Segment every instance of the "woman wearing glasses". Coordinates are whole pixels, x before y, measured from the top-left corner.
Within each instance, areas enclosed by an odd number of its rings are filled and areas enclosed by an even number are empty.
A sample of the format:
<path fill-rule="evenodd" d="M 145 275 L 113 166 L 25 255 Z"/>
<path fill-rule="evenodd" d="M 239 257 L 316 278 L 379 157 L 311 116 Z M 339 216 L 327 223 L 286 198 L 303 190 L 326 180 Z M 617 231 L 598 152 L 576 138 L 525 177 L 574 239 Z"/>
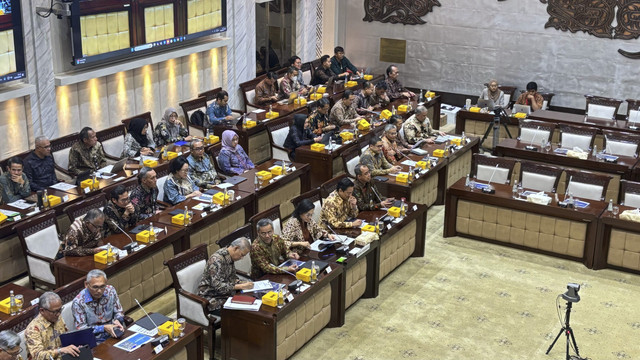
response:
<path fill-rule="evenodd" d="M 164 184 L 164 201 L 175 205 L 187 199 L 200 196 L 201 193 L 196 185 L 189 176 L 189 165 L 186 159 L 182 157 L 177 157 L 170 162 L 169 167 L 170 174 Z"/>

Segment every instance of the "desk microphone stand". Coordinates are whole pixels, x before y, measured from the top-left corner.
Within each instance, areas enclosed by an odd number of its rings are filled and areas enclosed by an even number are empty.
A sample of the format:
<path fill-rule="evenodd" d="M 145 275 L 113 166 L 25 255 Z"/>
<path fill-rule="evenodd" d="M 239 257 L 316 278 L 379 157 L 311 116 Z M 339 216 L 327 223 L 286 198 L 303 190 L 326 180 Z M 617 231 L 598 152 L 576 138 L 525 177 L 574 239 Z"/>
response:
<path fill-rule="evenodd" d="M 578 347 L 575 339 L 573 331 L 570 325 L 570 315 L 572 307 L 572 302 L 568 300 L 567 307 L 565 317 L 565 324 L 560 330 L 558 334 L 547 350 L 545 354 L 548 355 L 551 350 L 556 343 L 559 338 L 562 334 L 564 332 L 566 336 L 566 360 L 570 360 L 571 358 L 569 354 L 570 346 L 570 341 L 571 341 L 575 350 L 577 356 L 580 358 Z"/>
<path fill-rule="evenodd" d="M 483 137 L 480 142 L 480 145 L 484 144 L 485 140 L 487 139 L 492 129 L 493 131 L 493 135 L 492 146 L 494 152 L 498 144 L 499 138 L 499 129 L 501 122 L 509 138 L 513 138 L 509 130 L 506 122 L 502 122 L 502 115 L 505 111 L 500 107 L 493 108 L 494 114 L 493 122 L 489 124 L 485 132 Z"/>

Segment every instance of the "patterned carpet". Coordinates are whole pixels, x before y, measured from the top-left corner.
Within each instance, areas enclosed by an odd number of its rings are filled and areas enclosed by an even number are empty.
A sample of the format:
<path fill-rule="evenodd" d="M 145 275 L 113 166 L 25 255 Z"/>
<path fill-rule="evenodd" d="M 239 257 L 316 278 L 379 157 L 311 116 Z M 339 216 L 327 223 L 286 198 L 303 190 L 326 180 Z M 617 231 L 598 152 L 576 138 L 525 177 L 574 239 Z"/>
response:
<path fill-rule="evenodd" d="M 558 311 L 563 318 L 566 301 L 561 300 L 556 307 L 556 297 L 566 291 L 567 282 L 580 283 L 582 300 L 573 306 L 571 321 L 581 356 L 593 359 L 640 359 L 640 299 L 640 276 L 609 270 L 591 271 L 582 264 L 458 237 L 442 239 L 444 206 L 430 208 L 428 219 L 428 236 L 425 257 L 408 260 L 382 282 L 379 296 L 374 299 L 361 299 L 346 312 L 346 324 L 342 328 L 325 329 L 294 355 L 293 359 L 351 359 L 355 360 L 400 359 L 564 359 L 566 344 L 564 334 L 547 357 L 545 352 L 561 328 Z"/>

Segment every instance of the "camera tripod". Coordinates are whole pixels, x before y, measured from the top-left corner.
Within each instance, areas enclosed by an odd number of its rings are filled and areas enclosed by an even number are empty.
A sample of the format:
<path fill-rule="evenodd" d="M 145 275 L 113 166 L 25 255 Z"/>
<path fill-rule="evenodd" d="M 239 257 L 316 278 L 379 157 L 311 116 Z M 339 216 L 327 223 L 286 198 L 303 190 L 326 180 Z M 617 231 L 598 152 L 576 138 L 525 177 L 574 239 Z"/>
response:
<path fill-rule="evenodd" d="M 566 334 L 566 360 L 570 360 L 571 358 L 569 354 L 570 346 L 570 341 L 571 341 L 575 350 L 577 356 L 580 358 L 578 347 L 574 336 L 573 331 L 570 325 L 570 315 L 572 307 L 572 302 L 568 300 L 567 307 L 565 317 L 565 321 L 564 325 L 560 330 L 558 334 L 547 350 L 545 354 L 548 355 L 551 350 L 561 336 L 563 332 Z"/>
<path fill-rule="evenodd" d="M 509 138 L 513 138 L 511 134 L 506 121 L 502 120 L 502 116 L 504 111 L 501 107 L 497 107 L 493 109 L 494 113 L 494 117 L 493 122 L 489 123 L 483 137 L 480 142 L 481 146 L 485 141 L 493 130 L 493 135 L 492 148 L 494 152 L 499 142 L 499 128 L 501 124 L 504 128 Z"/>

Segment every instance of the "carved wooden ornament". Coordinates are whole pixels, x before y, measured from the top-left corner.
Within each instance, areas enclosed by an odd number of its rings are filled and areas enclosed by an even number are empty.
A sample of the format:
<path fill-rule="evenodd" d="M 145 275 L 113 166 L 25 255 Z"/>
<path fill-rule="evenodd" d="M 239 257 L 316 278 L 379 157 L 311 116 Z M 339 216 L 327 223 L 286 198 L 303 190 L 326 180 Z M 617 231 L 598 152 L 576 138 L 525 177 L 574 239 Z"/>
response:
<path fill-rule="evenodd" d="M 368 22 L 377 21 L 385 23 L 389 22 L 394 24 L 399 23 L 406 25 L 414 25 L 427 23 L 420 18 L 433 11 L 433 6 L 442 6 L 438 0 L 364 0 L 365 15 L 363 20 Z"/>

